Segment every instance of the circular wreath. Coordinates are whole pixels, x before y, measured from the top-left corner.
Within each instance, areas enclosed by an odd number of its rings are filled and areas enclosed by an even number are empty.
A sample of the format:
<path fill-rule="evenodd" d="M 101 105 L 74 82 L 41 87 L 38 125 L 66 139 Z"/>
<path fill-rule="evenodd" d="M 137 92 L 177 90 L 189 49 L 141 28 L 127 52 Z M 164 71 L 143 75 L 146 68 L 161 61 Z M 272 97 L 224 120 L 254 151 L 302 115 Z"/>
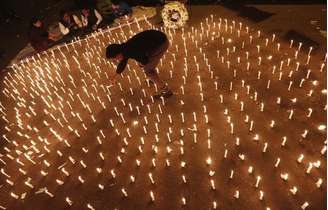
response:
<path fill-rule="evenodd" d="M 174 2 L 167 3 L 164 7 L 161 13 L 162 18 L 164 23 L 164 26 L 170 28 L 176 28 L 174 29 L 181 27 L 185 25 L 189 17 L 188 14 L 186 7 L 181 3 L 176 1 L 172 1 Z"/>

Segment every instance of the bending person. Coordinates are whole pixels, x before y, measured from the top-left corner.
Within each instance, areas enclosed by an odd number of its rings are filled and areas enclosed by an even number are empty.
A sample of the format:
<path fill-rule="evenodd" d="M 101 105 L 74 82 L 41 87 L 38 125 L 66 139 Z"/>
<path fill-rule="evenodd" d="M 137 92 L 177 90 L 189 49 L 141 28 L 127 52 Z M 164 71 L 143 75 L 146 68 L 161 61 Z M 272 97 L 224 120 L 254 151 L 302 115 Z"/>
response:
<path fill-rule="evenodd" d="M 169 47 L 169 42 L 166 34 L 160 31 L 154 30 L 147 30 L 137 34 L 131 38 L 127 42 L 120 44 L 110 44 L 106 49 L 106 57 L 109 59 L 113 59 L 119 61 L 119 64 L 117 65 L 116 74 L 111 79 L 111 83 L 116 82 L 117 76 L 123 72 L 127 64 L 129 58 L 131 58 L 137 61 L 144 70 L 147 77 L 157 86 L 159 90 L 154 96 L 155 99 L 159 99 L 161 97 L 168 97 L 173 94 L 166 84 L 159 78 L 156 68 L 160 60 Z"/>

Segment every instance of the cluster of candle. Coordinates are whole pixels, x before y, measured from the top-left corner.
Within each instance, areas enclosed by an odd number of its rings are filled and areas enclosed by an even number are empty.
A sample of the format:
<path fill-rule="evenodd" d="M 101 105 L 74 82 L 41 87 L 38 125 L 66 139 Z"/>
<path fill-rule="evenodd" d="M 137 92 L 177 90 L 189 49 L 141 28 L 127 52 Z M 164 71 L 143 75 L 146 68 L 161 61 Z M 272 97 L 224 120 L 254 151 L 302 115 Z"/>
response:
<path fill-rule="evenodd" d="M 261 201 L 276 196 L 287 197 L 298 193 L 302 210 L 319 204 L 321 191 L 305 196 L 301 189 L 320 188 L 326 179 L 320 168 L 326 153 L 324 114 L 327 106 L 319 99 L 327 93 L 321 81 L 313 79 L 323 77 L 326 58 L 322 61 L 318 56 L 311 56 L 312 46 L 307 53 L 301 53 L 302 43 L 295 46 L 293 39 L 289 44 L 277 43 L 276 36 L 265 37 L 261 31 L 254 31 L 240 23 L 211 15 L 198 25 L 178 30 L 161 28 L 169 37 L 171 46 L 158 65 L 159 76 L 166 80 L 176 95 L 157 101 L 152 97 L 152 89 L 158 90 L 156 86 L 151 84 L 135 62 L 130 62 L 116 86 L 110 86 L 108 79 L 115 71 L 115 65 L 104 57 L 104 48 L 110 43 L 123 42 L 138 32 L 150 28 L 156 28 L 146 19 L 136 20 L 117 27 L 93 33 L 85 39 L 78 39 L 71 43 L 60 46 L 14 65 L 4 76 L 2 92 L 4 101 L 0 103 L 1 117 L 5 124 L 5 132 L 2 136 L 5 143 L 0 155 L 1 175 L 6 181 L 0 191 L 7 195 L 8 199 L 0 200 L 0 208 L 5 209 L 17 205 L 39 205 L 30 203 L 28 197 L 44 194 L 51 198 L 58 197 L 67 205 L 73 208 L 103 209 L 104 205 L 125 207 L 125 202 L 139 203 L 140 199 L 161 206 L 169 202 L 173 209 L 178 205 L 187 206 L 191 203 L 202 203 L 192 196 L 194 192 L 205 193 L 210 200 L 207 206 L 198 206 L 198 209 L 219 208 L 230 204 L 230 198 L 238 205 L 239 200 L 246 199 L 244 194 L 255 193 L 256 200 L 252 200 L 253 209 L 271 209 Z M 266 192 L 269 187 L 286 188 L 285 194 L 273 195 Z M 90 195 L 91 191 L 100 196 L 107 193 L 100 208 Z M 176 204 L 160 191 L 160 187 L 178 197 Z M 172 180 L 164 179 L 173 172 L 177 189 L 171 189 Z M 134 196 L 142 190 L 150 196 Z M 301 174 L 306 175 L 308 179 L 297 178 Z M 221 199 L 218 194 L 230 194 Z M 68 185 L 73 190 L 64 192 Z M 44 198 L 38 197 L 41 203 L 46 202 Z"/>

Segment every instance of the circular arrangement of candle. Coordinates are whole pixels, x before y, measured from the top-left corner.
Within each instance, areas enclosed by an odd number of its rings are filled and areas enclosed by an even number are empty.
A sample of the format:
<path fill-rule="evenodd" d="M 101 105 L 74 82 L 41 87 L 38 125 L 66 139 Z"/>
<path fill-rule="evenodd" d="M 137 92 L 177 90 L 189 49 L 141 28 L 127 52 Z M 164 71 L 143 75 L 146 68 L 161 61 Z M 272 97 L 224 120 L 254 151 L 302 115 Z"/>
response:
<path fill-rule="evenodd" d="M 12 65 L 8 72 L 3 72 L 0 107 L 2 130 L 2 146 L 0 150 L 0 176 L 3 181 L 0 190 L 0 209 L 45 209 L 50 206 L 56 209 L 181 209 L 320 209 L 324 199 L 326 179 L 326 104 L 325 57 L 314 53 L 314 48 L 305 49 L 304 45 L 293 40 L 287 43 L 281 42 L 275 34 L 267 35 L 240 22 L 211 15 L 199 23 L 178 30 L 161 28 L 168 36 L 171 46 L 158 65 L 159 74 L 168 84 L 175 94 L 168 99 L 155 100 L 152 96 L 157 87 L 147 80 L 145 74 L 132 59 L 115 86 L 110 85 L 108 78 L 115 73 L 115 65 L 105 58 L 104 49 L 110 43 L 122 42 L 140 31 L 156 27 L 145 18 L 126 23 L 115 28 L 94 32 L 84 39 L 76 39 L 72 43 L 59 46 Z M 276 195 L 283 203 L 276 204 Z"/>

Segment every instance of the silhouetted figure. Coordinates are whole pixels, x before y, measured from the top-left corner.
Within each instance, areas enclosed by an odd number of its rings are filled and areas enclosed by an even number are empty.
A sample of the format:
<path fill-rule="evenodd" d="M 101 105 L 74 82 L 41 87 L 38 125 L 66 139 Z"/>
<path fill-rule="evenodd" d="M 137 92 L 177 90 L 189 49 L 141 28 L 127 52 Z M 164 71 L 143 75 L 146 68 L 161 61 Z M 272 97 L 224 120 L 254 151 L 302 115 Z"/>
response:
<path fill-rule="evenodd" d="M 156 68 L 162 57 L 167 50 L 169 46 L 169 42 L 165 33 L 155 30 L 147 30 L 137 34 L 131 38 L 127 42 L 120 44 L 110 44 L 106 49 L 106 58 L 113 59 L 119 61 L 119 64 L 117 65 L 116 74 L 110 79 L 112 83 L 116 82 L 117 76 L 123 72 L 130 58 L 136 60 L 144 70 L 145 73 L 149 80 L 150 80 L 160 89 L 154 96 L 155 99 L 159 99 L 161 97 L 170 97 L 173 93 L 169 89 L 167 85 L 159 78 Z"/>

